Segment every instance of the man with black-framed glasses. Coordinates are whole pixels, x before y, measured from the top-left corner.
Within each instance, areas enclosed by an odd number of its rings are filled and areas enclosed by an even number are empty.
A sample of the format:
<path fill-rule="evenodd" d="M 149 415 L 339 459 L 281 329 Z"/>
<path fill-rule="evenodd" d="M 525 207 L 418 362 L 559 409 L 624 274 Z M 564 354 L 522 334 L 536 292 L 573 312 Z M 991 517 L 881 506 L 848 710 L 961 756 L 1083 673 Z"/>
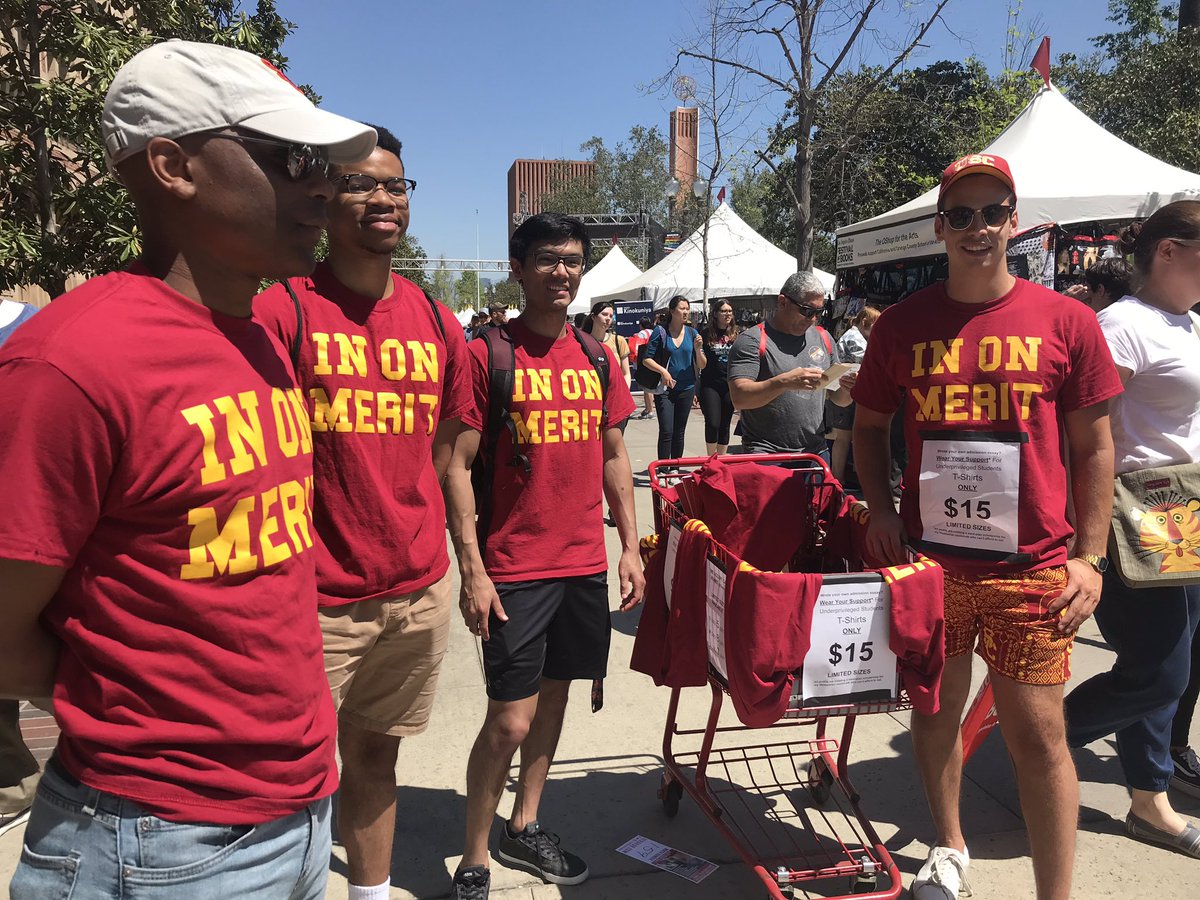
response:
<path fill-rule="evenodd" d="M 1070 894 L 1078 805 L 1078 783 L 1065 738 L 1063 695 L 1074 633 L 1098 602 L 1112 497 L 1113 448 L 1107 402 L 1123 388 L 1094 314 L 1080 303 L 1008 274 L 1006 246 L 1017 224 L 1015 178 L 1002 157 L 971 153 L 943 172 L 934 227 L 948 254 L 948 277 L 883 312 L 872 331 L 855 391 L 854 447 L 858 476 L 871 509 L 867 546 L 880 563 L 903 564 L 910 543 L 941 564 L 945 572 L 945 665 L 936 715 L 912 714 L 913 743 L 937 835 L 911 888 L 915 900 L 954 900 L 966 887 L 967 851 L 959 817 L 962 752 L 959 721 L 971 684 L 973 649 L 986 661 L 1027 824 L 1039 900 L 1065 900 Z M 893 506 L 889 481 L 891 420 L 902 403 L 909 462 L 899 514 Z"/>
<path fill-rule="evenodd" d="M 100 122 L 107 162 L 136 205 L 143 236 L 143 253 L 128 269 L 92 279 L 56 300 L 17 331 L 0 352 L 0 406 L 10 418 L 0 433 L 0 478 L 5 486 L 5 515 L 0 518 L 0 594 L 4 599 L 4 627 L 0 629 L 0 697 L 52 697 L 61 736 L 38 788 L 10 893 L 15 900 L 65 896 L 207 900 L 243 897 L 313 900 L 324 896 L 330 848 L 330 797 L 336 787 L 334 712 L 321 663 L 321 637 L 315 610 L 311 441 L 286 349 L 251 314 L 260 281 L 311 272 L 333 190 L 326 166 L 367 156 L 376 142 L 373 129 L 318 109 L 267 61 L 231 48 L 171 40 L 148 48 L 121 67 L 109 88 Z"/>
<path fill-rule="evenodd" d="M 841 407 L 850 404 L 849 388 L 855 375 L 847 374 L 835 391 L 825 391 L 822 377 L 826 369 L 840 361 L 838 348 L 824 328 L 817 324 L 824 311 L 826 299 L 825 287 L 812 272 L 798 272 L 788 277 L 780 290 L 771 319 L 741 333 L 730 351 L 728 375 L 731 400 L 741 414 L 742 451 L 749 453 L 809 452 L 830 460 L 825 437 L 825 396 Z"/>
<path fill-rule="evenodd" d="M 348 859 L 349 900 L 387 900 L 396 816 L 396 766 L 400 740 L 426 730 L 448 637 L 452 602 L 441 483 L 463 411 L 472 399 L 465 338 L 451 311 L 391 269 L 392 253 L 407 230 L 415 181 L 405 177 L 401 143 L 389 130 L 376 126 L 379 142 L 370 156 L 332 171 L 335 193 L 328 205 L 329 256 L 312 273 L 269 288 L 256 300 L 256 313 L 293 351 L 312 433 L 318 600 L 327 675 L 338 715 L 342 769 L 338 803 L 338 833 Z"/>

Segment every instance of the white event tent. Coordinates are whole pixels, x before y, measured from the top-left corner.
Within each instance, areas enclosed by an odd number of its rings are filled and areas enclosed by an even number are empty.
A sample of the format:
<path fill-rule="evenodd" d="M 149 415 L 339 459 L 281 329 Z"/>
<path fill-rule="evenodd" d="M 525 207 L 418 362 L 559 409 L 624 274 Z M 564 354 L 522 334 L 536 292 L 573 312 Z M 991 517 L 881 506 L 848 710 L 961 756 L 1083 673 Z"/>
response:
<path fill-rule="evenodd" d="M 797 260 L 752 230 L 726 203 L 721 203 L 708 219 L 709 299 L 776 295 L 788 276 L 797 271 Z M 673 296 L 684 295 L 692 304 L 703 300 L 703 225 L 663 260 L 631 280 L 595 298 L 617 301 L 650 300 L 656 309 L 665 308 Z M 833 289 L 834 275 L 815 269 L 815 273 L 829 293 Z"/>
<path fill-rule="evenodd" d="M 598 296 L 614 289 L 639 276 L 642 271 L 623 252 L 615 243 L 601 261 L 583 275 L 576 297 L 568 307 L 568 315 L 590 312 L 593 302 Z"/>
<path fill-rule="evenodd" d="M 1053 85 L 1045 84 L 1009 126 L 981 153 L 999 155 L 1009 162 L 1016 186 L 1020 230 L 1040 225 L 1142 218 L 1174 200 L 1200 197 L 1200 176 L 1158 160 L 1115 137 L 1075 107 Z M 837 265 L 839 269 L 934 255 L 942 251 L 933 231 L 937 194 L 936 186 L 912 201 L 878 216 L 837 230 Z"/>

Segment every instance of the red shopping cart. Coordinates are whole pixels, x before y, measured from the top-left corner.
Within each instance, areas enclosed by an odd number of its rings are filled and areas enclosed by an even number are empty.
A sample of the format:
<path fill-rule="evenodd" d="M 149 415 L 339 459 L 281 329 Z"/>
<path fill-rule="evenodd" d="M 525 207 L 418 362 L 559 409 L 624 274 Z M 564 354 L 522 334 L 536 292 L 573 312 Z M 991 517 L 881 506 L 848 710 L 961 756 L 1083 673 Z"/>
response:
<path fill-rule="evenodd" d="M 702 728 L 683 728 L 679 721 L 681 688 L 672 688 L 663 741 L 664 771 L 659 793 L 666 815 L 674 817 L 685 792 L 775 898 L 793 897 L 810 888 L 829 898 L 831 888 L 848 887 L 849 895 L 891 900 L 901 895 L 901 878 L 893 859 L 861 807 L 861 795 L 850 780 L 848 769 L 856 720 L 859 715 L 901 711 L 912 706 L 898 684 L 890 697 L 825 706 L 810 706 L 797 694 L 791 697 L 781 719 L 763 729 L 719 724 L 729 682 L 710 660 L 708 682 L 711 696 L 707 718 Z M 792 558 L 790 571 L 816 573 L 859 571 L 852 560 L 826 558 L 830 510 L 843 509 L 842 490 L 822 459 L 804 453 L 723 457 L 722 463 L 729 466 L 770 465 L 801 469 L 807 501 L 794 511 L 796 526 L 812 537 L 800 558 Z M 659 537 L 688 519 L 688 494 L 695 486 L 693 475 L 707 459 L 659 461 L 649 467 Z M 710 547 L 726 573 L 736 571 L 743 560 L 714 538 Z M 732 738 L 750 731 L 779 734 L 779 740 L 748 745 Z"/>

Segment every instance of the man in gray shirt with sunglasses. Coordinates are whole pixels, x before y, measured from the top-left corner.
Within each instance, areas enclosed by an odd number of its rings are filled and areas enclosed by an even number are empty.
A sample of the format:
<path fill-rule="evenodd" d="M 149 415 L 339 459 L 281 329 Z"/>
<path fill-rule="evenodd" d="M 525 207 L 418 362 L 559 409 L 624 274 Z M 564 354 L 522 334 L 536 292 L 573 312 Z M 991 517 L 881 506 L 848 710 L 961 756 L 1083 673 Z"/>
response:
<path fill-rule="evenodd" d="M 824 412 L 827 392 L 835 404 L 843 406 L 850 404 L 849 388 L 853 385 L 853 375 L 844 376 L 841 387 L 831 393 L 823 389 L 821 379 L 826 369 L 840 361 L 838 350 L 828 333 L 816 323 L 826 306 L 825 288 L 811 271 L 791 274 L 780 290 L 772 318 L 742 333 L 735 341 L 729 357 L 729 387 L 734 406 L 740 411 L 744 453 L 809 452 L 829 459 L 825 438 Z"/>

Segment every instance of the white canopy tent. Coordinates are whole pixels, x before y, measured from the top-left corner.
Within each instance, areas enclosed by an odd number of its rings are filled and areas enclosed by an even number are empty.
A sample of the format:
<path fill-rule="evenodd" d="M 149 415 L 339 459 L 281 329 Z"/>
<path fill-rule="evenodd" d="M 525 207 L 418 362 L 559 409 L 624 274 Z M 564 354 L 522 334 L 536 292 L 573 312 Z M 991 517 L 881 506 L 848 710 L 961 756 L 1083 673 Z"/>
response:
<path fill-rule="evenodd" d="M 1116 220 L 1142 218 L 1174 200 L 1200 197 L 1200 176 L 1158 160 L 1113 136 L 1075 107 L 1052 85 L 1044 86 L 1006 129 L 981 153 L 1001 156 L 1009 162 L 1017 189 L 1019 225 L 1022 230 L 1042 224 Z M 839 269 L 934 255 L 942 251 L 932 229 L 938 191 L 935 187 L 908 203 L 876 217 L 837 230 L 837 264 Z"/>
<path fill-rule="evenodd" d="M 776 295 L 788 276 L 797 271 L 797 260 L 752 230 L 727 204 L 721 203 L 708 219 L 709 299 Z M 652 302 L 656 309 L 665 307 L 673 296 L 684 295 L 692 304 L 703 300 L 703 225 L 663 260 L 631 280 L 594 298 L 618 301 L 634 301 L 642 299 Z M 828 292 L 832 291 L 835 276 L 820 270 L 813 270 Z"/>
<path fill-rule="evenodd" d="M 602 260 L 583 275 L 576 297 L 568 307 L 568 315 L 590 312 L 592 305 L 599 295 L 612 290 L 639 276 L 641 271 L 623 252 L 618 245 L 614 244 Z"/>

